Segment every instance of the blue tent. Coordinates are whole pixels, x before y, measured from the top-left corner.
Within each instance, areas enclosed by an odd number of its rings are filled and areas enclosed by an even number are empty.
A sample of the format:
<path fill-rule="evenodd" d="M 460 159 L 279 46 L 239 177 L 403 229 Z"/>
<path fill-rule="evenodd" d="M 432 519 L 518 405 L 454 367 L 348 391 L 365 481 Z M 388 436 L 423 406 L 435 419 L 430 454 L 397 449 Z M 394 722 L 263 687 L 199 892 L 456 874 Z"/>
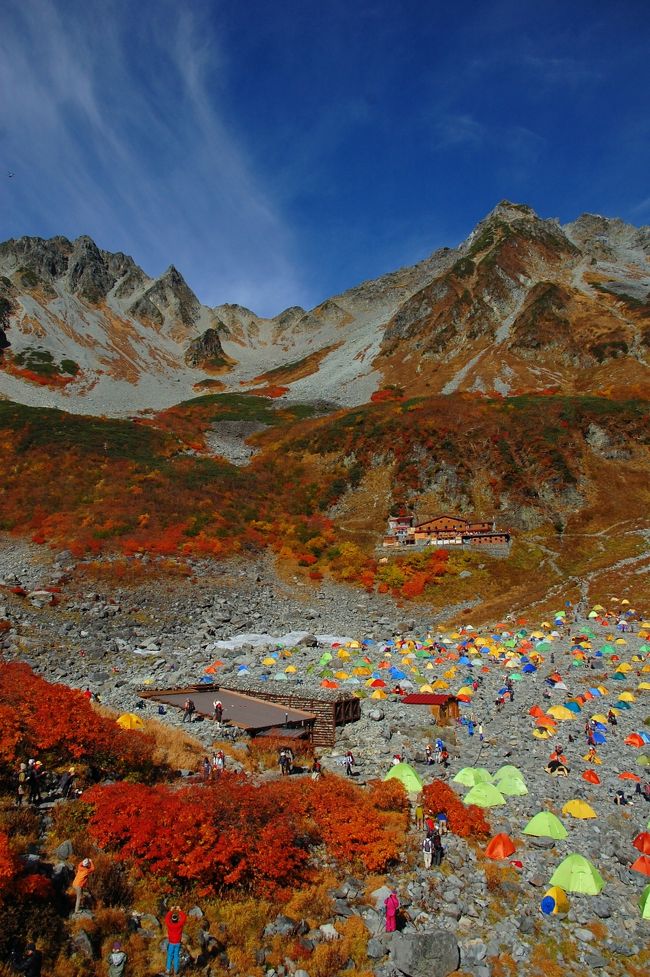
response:
<path fill-rule="evenodd" d="M 396 668 L 392 668 L 388 670 L 392 678 L 397 679 L 406 679 L 407 677 L 406 673 Z"/>
<path fill-rule="evenodd" d="M 523 666 L 522 672 L 528 674 L 535 673 L 537 670 L 535 666 L 530 663 L 527 664 Z"/>
<path fill-rule="evenodd" d="M 214 681 L 213 680 L 212 676 L 207 675 L 203 675 L 200 680 L 200 683 L 205 684 L 210 684 Z"/>
<path fill-rule="evenodd" d="M 606 739 L 604 735 L 600 732 L 595 732 L 593 737 L 594 741 L 597 745 L 601 745 L 606 743 Z"/>

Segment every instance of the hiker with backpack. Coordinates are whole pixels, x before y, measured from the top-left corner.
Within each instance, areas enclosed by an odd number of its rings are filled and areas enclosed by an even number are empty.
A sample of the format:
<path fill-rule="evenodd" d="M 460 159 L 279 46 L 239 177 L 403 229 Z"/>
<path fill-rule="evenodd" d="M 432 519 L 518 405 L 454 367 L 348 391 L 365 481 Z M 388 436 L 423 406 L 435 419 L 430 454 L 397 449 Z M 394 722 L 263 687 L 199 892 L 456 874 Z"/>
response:
<path fill-rule="evenodd" d="M 192 699 L 188 697 L 185 701 L 183 708 L 184 709 L 182 721 L 184 724 L 186 721 L 193 722 L 193 716 L 196 710 L 195 704 Z"/>
<path fill-rule="evenodd" d="M 434 831 L 431 836 L 433 863 L 436 866 L 440 866 L 444 853 L 441 837 L 439 831 L 435 830 Z"/>
<path fill-rule="evenodd" d="M 352 769 L 355 764 L 354 756 L 350 750 L 348 750 L 345 756 L 344 760 L 345 766 L 346 776 L 351 777 L 353 776 Z"/>
<path fill-rule="evenodd" d="M 433 853 L 433 849 L 432 836 L 427 833 L 424 837 L 422 844 L 422 849 L 424 861 L 424 868 L 427 870 L 431 868 Z"/>

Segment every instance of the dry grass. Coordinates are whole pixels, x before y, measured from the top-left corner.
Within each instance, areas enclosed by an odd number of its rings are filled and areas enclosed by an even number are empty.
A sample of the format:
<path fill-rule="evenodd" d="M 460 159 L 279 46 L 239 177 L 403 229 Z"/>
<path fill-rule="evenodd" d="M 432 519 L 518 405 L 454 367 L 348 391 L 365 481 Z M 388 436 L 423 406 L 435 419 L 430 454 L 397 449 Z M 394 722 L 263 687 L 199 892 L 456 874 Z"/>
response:
<path fill-rule="evenodd" d="M 155 763 L 168 766 L 173 769 L 185 769 L 196 770 L 202 757 L 206 754 L 206 749 L 202 743 L 195 739 L 188 732 L 164 724 L 154 719 L 143 718 L 144 732 L 152 736 L 156 744 L 153 757 Z M 116 719 L 120 714 L 114 710 L 101 705 L 95 705 L 95 709 L 103 716 Z"/>

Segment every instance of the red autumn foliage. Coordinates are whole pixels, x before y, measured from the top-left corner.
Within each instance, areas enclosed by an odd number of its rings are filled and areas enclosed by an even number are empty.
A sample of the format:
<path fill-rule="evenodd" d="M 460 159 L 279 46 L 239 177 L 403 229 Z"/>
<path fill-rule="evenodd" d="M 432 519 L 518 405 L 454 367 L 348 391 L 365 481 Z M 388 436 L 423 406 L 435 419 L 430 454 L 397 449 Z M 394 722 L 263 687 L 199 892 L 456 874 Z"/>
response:
<path fill-rule="evenodd" d="M 45 901 L 51 901 L 55 896 L 55 890 L 52 881 L 45 876 L 37 874 L 28 874 L 18 879 L 16 886 L 16 891 L 19 896 Z"/>
<path fill-rule="evenodd" d="M 0 900 L 8 892 L 18 871 L 18 866 L 17 861 L 10 847 L 8 836 L 4 831 L 0 830 Z"/>
<path fill-rule="evenodd" d="M 92 788 L 84 794 L 83 801 L 93 806 L 88 833 L 100 846 L 113 850 L 118 859 L 127 861 L 141 874 L 149 873 L 198 886 L 203 894 L 219 893 L 232 886 L 264 896 L 287 897 L 295 885 L 312 879 L 311 854 L 314 847 L 323 843 L 332 856 L 345 863 L 361 862 L 369 871 L 381 871 L 398 856 L 407 822 L 403 796 L 398 798 L 393 788 L 368 793 L 341 778 L 328 777 L 316 784 L 310 781 L 278 782 L 256 785 L 236 775 L 228 775 L 214 786 L 192 786 L 176 789 L 121 783 Z"/>
<path fill-rule="evenodd" d="M 426 807 L 435 814 L 443 811 L 447 816 L 450 830 L 455 834 L 464 838 L 480 838 L 488 836 L 491 830 L 481 808 L 474 805 L 465 805 L 460 798 L 450 786 L 442 781 L 436 780 L 423 788 L 423 796 Z"/>
<path fill-rule="evenodd" d="M 10 774 L 12 766 L 20 757 L 33 756 L 56 763 L 86 759 L 117 772 L 125 772 L 135 768 L 146 771 L 151 765 L 153 741 L 145 734 L 120 729 L 113 720 L 97 715 L 86 697 L 80 692 L 62 685 L 48 683 L 22 663 L 0 663 L 0 775 L 6 779 Z"/>

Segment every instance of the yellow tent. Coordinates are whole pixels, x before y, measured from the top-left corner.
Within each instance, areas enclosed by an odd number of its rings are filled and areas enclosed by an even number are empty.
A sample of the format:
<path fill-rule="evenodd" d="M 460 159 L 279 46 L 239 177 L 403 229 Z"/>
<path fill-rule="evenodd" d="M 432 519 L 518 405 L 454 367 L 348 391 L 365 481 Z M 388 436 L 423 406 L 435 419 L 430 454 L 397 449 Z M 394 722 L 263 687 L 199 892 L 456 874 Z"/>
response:
<path fill-rule="evenodd" d="M 335 677 L 342 680 L 349 678 L 349 674 L 345 671 L 343 670 L 339 670 L 334 673 Z"/>
<path fill-rule="evenodd" d="M 262 664 L 267 665 L 276 665 L 277 663 L 276 659 L 268 656 L 262 660 Z"/>
<path fill-rule="evenodd" d="M 460 695 L 473 696 L 473 689 L 468 686 L 463 686 L 455 695 Z"/>
<path fill-rule="evenodd" d="M 370 698 L 375 699 L 386 699 L 387 697 L 386 693 L 381 689 L 377 688 L 370 696 Z"/>
<path fill-rule="evenodd" d="M 293 665 L 289 665 L 285 670 L 285 673 L 296 673 L 297 671 L 297 667 Z"/>
<path fill-rule="evenodd" d="M 599 713 L 592 715 L 591 719 L 596 722 L 599 722 L 604 724 L 607 723 L 607 718 L 604 714 L 600 713 Z"/>
<path fill-rule="evenodd" d="M 547 715 L 552 716 L 552 717 L 561 721 L 576 719 L 575 714 L 562 705 L 556 705 L 558 706 L 553 706 L 547 711 Z"/>
<path fill-rule="evenodd" d="M 636 697 L 630 692 L 627 691 L 622 693 L 619 697 L 619 701 L 632 702 L 636 702 Z"/>
<path fill-rule="evenodd" d="M 639 690 L 643 690 L 647 691 L 650 690 L 650 683 L 644 681 L 638 684 L 637 689 Z"/>
<path fill-rule="evenodd" d="M 617 671 L 620 672 L 626 673 L 632 670 L 632 664 L 624 662 L 617 666 Z"/>
<path fill-rule="evenodd" d="M 570 905 L 565 892 L 560 886 L 552 886 L 545 894 L 545 898 L 550 898 L 555 902 L 555 907 L 551 912 L 551 914 L 566 913 L 569 911 Z"/>
<path fill-rule="evenodd" d="M 142 719 L 133 713 L 125 713 L 118 718 L 116 722 L 121 728 L 131 730 L 144 728 L 144 724 Z"/>
<path fill-rule="evenodd" d="M 565 804 L 562 809 L 562 813 L 565 815 L 570 815 L 579 819 L 592 819 L 597 817 L 596 813 L 590 805 L 584 801 L 577 799 L 572 799 Z"/>
<path fill-rule="evenodd" d="M 433 688 L 429 684 L 425 684 L 421 686 L 420 687 L 418 691 L 421 693 L 431 693 L 433 692 Z"/>
<path fill-rule="evenodd" d="M 337 657 L 341 659 L 348 659 L 351 657 L 349 652 L 344 648 L 340 648 L 337 653 Z"/>
<path fill-rule="evenodd" d="M 540 739 L 548 739 L 552 734 L 548 730 L 538 729 L 533 729 L 533 737 Z"/>
<path fill-rule="evenodd" d="M 449 689 L 449 683 L 441 679 L 436 679 L 434 683 L 432 684 L 432 688 L 437 690 L 442 689 Z"/>

